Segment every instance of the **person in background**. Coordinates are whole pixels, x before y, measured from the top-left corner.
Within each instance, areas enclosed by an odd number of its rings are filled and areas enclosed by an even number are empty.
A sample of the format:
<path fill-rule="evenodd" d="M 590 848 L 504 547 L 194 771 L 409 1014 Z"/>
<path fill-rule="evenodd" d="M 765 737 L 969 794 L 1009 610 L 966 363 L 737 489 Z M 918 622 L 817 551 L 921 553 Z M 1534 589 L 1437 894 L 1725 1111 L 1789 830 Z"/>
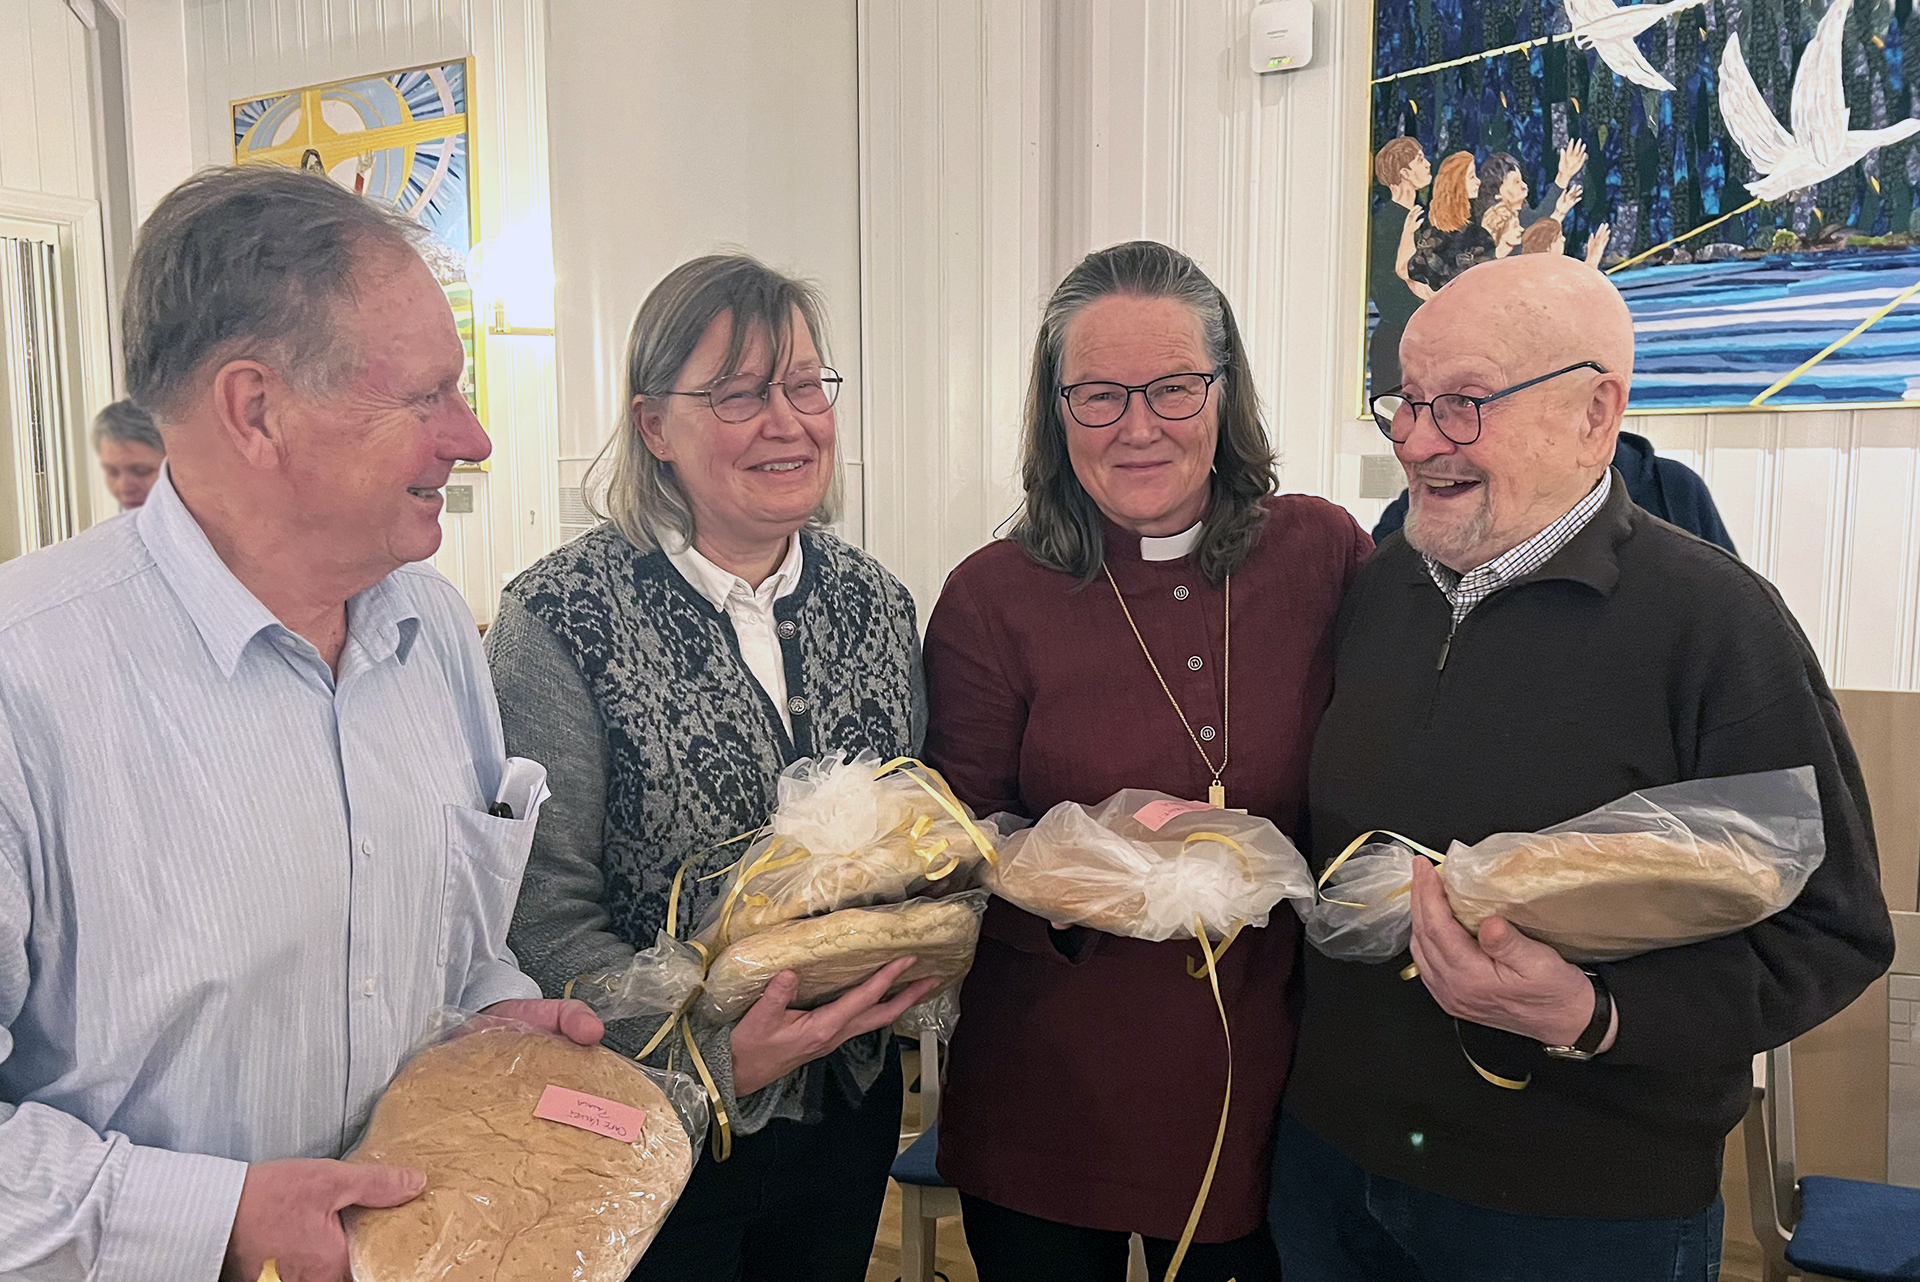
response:
<path fill-rule="evenodd" d="M 204 170 L 164 197 L 143 226 L 130 269 L 124 320 L 128 391 L 157 418 L 169 460 L 135 513 L 0 567 L 0 1276 L 45 1282 L 256 1279 L 271 1257 L 285 1282 L 347 1282 L 342 1208 L 405 1204 L 423 1188 L 420 1171 L 336 1162 L 439 1008 L 487 1009 L 590 1044 L 602 1029 L 583 1003 L 542 1002 L 504 943 L 514 892 L 532 835 L 536 767 L 508 762 L 474 619 L 453 586 L 421 562 L 440 544 L 441 488 L 456 460 L 486 458 L 490 444 L 459 391 L 465 356 L 447 300 L 414 247 L 420 229 L 318 177 L 267 166 Z"/>
<path fill-rule="evenodd" d="M 1524 254 L 1563 254 L 1566 249 L 1566 239 L 1563 225 L 1559 219 L 1550 217 L 1539 220 L 1527 228 L 1521 239 L 1520 252 Z M 1588 266 L 1599 269 L 1611 235 L 1610 223 L 1601 222 L 1589 236 L 1584 259 Z"/>
<path fill-rule="evenodd" d="M 1276 1147 L 1271 1221 L 1288 1282 L 1473 1282 L 1493 1278 L 1594 1282 L 1708 1282 L 1719 1274 L 1723 1212 L 1719 1196 L 1724 1141 L 1751 1101 L 1751 1060 L 1840 1012 L 1889 966 L 1894 944 L 1859 766 L 1816 656 L 1774 588 L 1731 555 L 1646 514 L 1609 466 L 1631 380 L 1634 326 L 1624 301 L 1605 277 L 1567 256 L 1523 256 L 1471 270 L 1418 311 L 1402 343 L 1406 388 L 1371 402 L 1414 491 L 1410 520 L 1355 579 L 1336 624 L 1334 695 L 1314 739 L 1310 788 L 1313 863 L 1323 867 L 1366 830 L 1386 830 L 1439 850 L 1501 832 L 1538 832 L 1648 786 L 1810 766 L 1818 784 L 1825 856 L 1790 906 L 1755 925 L 1711 940 L 1578 967 L 1495 916 L 1466 931 L 1428 861 L 1413 860 L 1411 954 L 1372 964 L 1306 952 L 1304 1018 Z"/>
<path fill-rule="evenodd" d="M 92 431 L 93 443 L 109 489 L 123 510 L 138 508 L 145 502 L 165 460 L 165 444 L 150 414 L 129 400 L 124 399 L 105 406 L 95 418 Z"/>
<path fill-rule="evenodd" d="M 979 549 L 948 576 L 926 638 L 931 718 L 926 757 L 975 810 L 1038 818 L 1062 800 L 1095 805 L 1125 787 L 1248 809 L 1299 837 L 1308 744 L 1330 690 L 1328 632 L 1343 591 L 1372 548 L 1346 511 L 1306 495 L 1275 496 L 1275 464 L 1235 320 L 1225 297 L 1189 257 L 1145 240 L 1093 252 L 1065 276 L 1045 308 L 1035 348 L 1022 445 L 1025 503 L 1009 538 Z M 1207 1170 L 1227 1080 L 1226 1046 L 1192 940 L 1144 941 L 1077 926 L 1059 928 L 996 897 L 989 905 L 952 1045 L 940 1124 L 938 1171 L 961 1192 L 967 1242 L 982 1282 L 1118 1282 L 1126 1276 L 1129 1233 L 1142 1234 L 1151 1275 L 1164 1276 Z M 1272 1282 L 1279 1274 L 1263 1223 L 1270 1128 L 1292 1053 L 1299 921 L 1280 909 L 1265 928 L 1242 931 L 1218 971 L 1233 1037 L 1231 1118 L 1181 1282 Z"/>
<path fill-rule="evenodd" d="M 1582 196 L 1582 188 L 1575 180 L 1584 167 L 1587 157 L 1585 144 L 1575 139 L 1560 150 L 1555 180 L 1546 187 L 1537 206 L 1530 207 L 1526 204 L 1529 188 L 1517 158 L 1507 152 L 1495 152 L 1479 165 L 1478 190 L 1473 208 L 1474 220 L 1482 221 L 1492 207 L 1503 205 L 1513 211 L 1523 230 L 1548 217 L 1562 220 Z"/>
<path fill-rule="evenodd" d="M 1408 233 L 1412 238 L 1402 274 L 1415 296 L 1426 300 L 1462 271 L 1494 257 L 1495 242 L 1475 217 L 1475 202 L 1482 189 L 1472 153 L 1460 150 L 1444 158 L 1434 178 L 1429 211 L 1424 217 L 1416 207 L 1408 216 Z"/>
<path fill-rule="evenodd" d="M 1412 287 L 1405 273 L 1414 248 L 1418 192 L 1433 180 L 1433 169 L 1418 139 L 1401 135 L 1384 144 L 1375 157 L 1374 170 L 1377 181 L 1388 190 L 1389 201 L 1373 215 L 1369 264 L 1370 297 L 1380 316 L 1369 344 L 1369 388 L 1378 391 L 1390 390 L 1399 383 L 1398 345 L 1406 323 L 1423 298 Z"/>
<path fill-rule="evenodd" d="M 916 755 L 925 729 L 925 703 L 913 598 L 874 558 L 826 532 L 839 500 L 834 406 L 842 381 L 822 352 L 824 303 L 814 290 L 743 255 L 700 257 L 669 272 L 640 305 L 628 343 L 621 416 L 589 482 L 606 523 L 543 558 L 508 585 L 487 641 L 510 749 L 547 763 L 554 792 L 535 841 L 510 940 L 530 972 L 553 995 L 582 973 L 622 968 L 663 929 L 676 870 L 694 858 L 681 883 L 680 923 L 696 923 L 729 883 L 700 877 L 739 858 L 735 837 L 761 827 L 775 804 L 781 769 L 800 759 L 835 752 Z M 687 1188 L 633 1275 L 635 1282 L 858 1282 L 865 1277 L 899 1134 L 903 1085 L 889 1028 L 935 981 L 884 996 L 911 959 L 902 957 L 844 996 L 810 1012 L 790 1008 L 796 976 L 783 971 L 735 1025 L 691 1019 L 653 1054 L 688 1063 L 680 1038 L 690 1037 L 712 1071 L 733 1136 L 730 1159 L 703 1155 Z M 660 1019 L 613 1021 L 607 1043 L 627 1055 L 647 1048 Z"/>

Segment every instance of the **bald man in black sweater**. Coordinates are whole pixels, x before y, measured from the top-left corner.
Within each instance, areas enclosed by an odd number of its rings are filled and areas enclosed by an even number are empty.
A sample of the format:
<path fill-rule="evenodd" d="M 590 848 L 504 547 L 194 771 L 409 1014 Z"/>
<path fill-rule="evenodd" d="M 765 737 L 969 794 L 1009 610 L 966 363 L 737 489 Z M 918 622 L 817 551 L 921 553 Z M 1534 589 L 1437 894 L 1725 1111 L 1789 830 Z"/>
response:
<path fill-rule="evenodd" d="M 1722 1211 L 1717 1192 L 1724 1139 L 1746 1109 L 1752 1056 L 1810 1029 L 1841 1009 L 1890 965 L 1893 946 L 1862 779 L 1835 702 L 1810 647 L 1773 587 L 1731 555 L 1639 509 L 1610 465 L 1630 382 L 1634 340 L 1625 304 L 1605 278 L 1573 259 L 1530 255 L 1472 268 L 1413 316 L 1402 346 L 1407 401 L 1384 424 L 1409 479 L 1410 516 L 1353 583 L 1336 626 L 1335 694 L 1316 738 L 1310 784 L 1313 860 L 1321 866 L 1365 829 L 1390 829 L 1434 848 L 1561 823 L 1642 787 L 1811 764 L 1819 782 L 1827 855 L 1792 906 L 1742 933 L 1581 969 L 1495 918 L 1471 936 L 1453 918 L 1437 875 L 1415 860 L 1413 982 L 1399 978 L 1408 956 L 1377 966 L 1306 954 L 1304 1020 L 1277 1143 L 1272 1222 L 1288 1282 L 1462 1282 L 1492 1278 L 1706 1282 L 1718 1269 Z M 1473 1065 L 1528 1085 L 1503 1090 Z"/>

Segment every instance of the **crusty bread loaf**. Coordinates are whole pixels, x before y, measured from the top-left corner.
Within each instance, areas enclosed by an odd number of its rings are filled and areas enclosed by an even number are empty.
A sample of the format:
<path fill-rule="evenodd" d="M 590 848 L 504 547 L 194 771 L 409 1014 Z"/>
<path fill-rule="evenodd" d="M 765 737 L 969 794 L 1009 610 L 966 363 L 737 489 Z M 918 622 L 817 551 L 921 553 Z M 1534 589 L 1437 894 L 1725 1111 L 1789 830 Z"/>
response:
<path fill-rule="evenodd" d="M 1635 833 L 1531 835 L 1515 839 L 1515 844 L 1482 860 L 1449 859 L 1441 868 L 1455 914 L 1468 928 L 1476 931 L 1485 916 L 1502 915 L 1530 936 L 1550 944 L 1571 960 L 1601 961 L 1741 930 L 1768 916 L 1779 904 L 1780 874 L 1738 843 L 1691 842 L 1644 831 Z"/>
<path fill-rule="evenodd" d="M 942 992 L 965 974 L 971 963 L 978 932 L 978 916 L 970 903 L 954 899 L 920 901 L 885 909 L 846 909 L 765 930 L 728 946 L 709 968 L 703 1000 L 716 1019 L 737 1018 L 759 998 L 770 979 L 782 969 L 793 969 L 799 981 L 794 1006 L 815 1006 L 862 982 L 887 963 L 910 954 L 917 959 L 895 985 L 895 991 L 921 979 L 937 978 Z"/>
<path fill-rule="evenodd" d="M 982 881 L 987 888 L 1019 908 L 1052 921 L 1067 922 L 1118 935 L 1131 935 L 1148 909 L 1143 879 L 1121 886 L 1111 877 L 1089 877 L 1083 869 L 1067 861 L 1046 861 L 1014 854 L 983 870 Z"/>
<path fill-rule="evenodd" d="M 966 830 L 921 793 L 908 823 L 863 850 L 841 854 L 812 854 L 796 865 L 775 868 L 751 877 L 726 914 L 724 932 L 718 918 L 705 924 L 696 938 L 709 948 L 718 948 L 782 924 L 847 908 L 899 902 L 928 892 L 936 882 L 929 874 L 939 871 L 938 885 L 964 890 L 974 885 L 983 857 Z M 911 824 L 924 816 L 931 824 L 917 839 L 912 835 Z M 789 846 L 778 853 L 786 857 L 803 852 Z"/>
<path fill-rule="evenodd" d="M 403 1207 L 348 1211 L 351 1263 L 355 1282 L 623 1282 L 690 1177 L 696 1154 L 667 1096 L 631 1062 L 602 1047 L 588 1047 L 516 1028 L 491 1028 L 459 1036 L 421 1052 L 405 1066 L 376 1106 L 365 1137 L 347 1161 L 412 1166 L 426 1171 L 426 1190 Z M 647 1113 L 641 1141 L 629 1142 L 533 1116 L 549 1084 L 642 1109 Z"/>

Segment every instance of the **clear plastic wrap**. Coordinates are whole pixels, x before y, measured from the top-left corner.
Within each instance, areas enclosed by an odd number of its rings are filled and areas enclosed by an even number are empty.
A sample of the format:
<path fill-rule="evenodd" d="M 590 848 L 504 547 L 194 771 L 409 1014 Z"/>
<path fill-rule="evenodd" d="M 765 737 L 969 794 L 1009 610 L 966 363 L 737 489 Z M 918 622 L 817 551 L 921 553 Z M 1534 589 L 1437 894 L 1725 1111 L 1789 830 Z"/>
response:
<path fill-rule="evenodd" d="M 759 931 L 845 908 L 889 903 L 970 889 L 977 881 L 977 868 L 991 857 L 997 835 L 991 825 L 976 820 L 936 772 L 912 760 L 883 761 L 869 751 L 848 760 L 837 754 L 798 761 L 783 771 L 778 783 L 777 804 L 765 830 L 733 868 L 725 891 L 705 916 L 695 937 L 713 953 Z"/>
<path fill-rule="evenodd" d="M 1807 767 L 1690 781 L 1643 790 L 1536 834 L 1497 833 L 1471 846 L 1453 842 L 1440 867 L 1455 916 L 1471 931 L 1495 914 L 1577 962 L 1614 961 L 1659 948 L 1675 947 L 1743 930 L 1790 905 L 1825 855 L 1824 830 L 1814 770 Z M 1411 902 L 1405 892 L 1413 854 L 1405 845 L 1390 841 L 1362 847 L 1328 878 L 1319 904 L 1306 914 L 1309 939 L 1332 957 L 1383 961 L 1406 948 Z"/>
<path fill-rule="evenodd" d="M 680 1013 L 702 985 L 704 962 L 699 950 L 661 930 L 651 948 L 638 950 L 625 968 L 579 975 L 565 995 L 585 1002 L 603 1021 L 649 1016 L 672 1017 Z"/>
<path fill-rule="evenodd" d="M 916 1040 L 930 1031 L 944 1043 L 951 1040 L 959 1018 L 959 986 L 954 984 L 910 1008 L 892 1025 L 892 1032 L 904 1038 Z"/>
<path fill-rule="evenodd" d="M 383 1095 L 348 1162 L 413 1166 L 427 1173 L 422 1195 L 400 1207 L 345 1211 L 353 1278 L 364 1282 L 622 1282 L 652 1240 L 692 1173 L 706 1123 L 706 1097 L 692 1078 L 645 1068 L 603 1047 L 583 1047 L 516 1021 L 447 1011 L 433 1036 L 407 1060 Z"/>
<path fill-rule="evenodd" d="M 877 970 L 900 957 L 911 955 L 917 960 L 894 985 L 895 992 L 921 979 L 937 978 L 942 992 L 957 983 L 970 967 L 987 896 L 975 890 L 945 897 L 838 911 L 769 928 L 725 947 L 710 965 L 699 1005 L 713 1018 L 725 1021 L 739 1018 L 757 1001 L 774 975 L 785 969 L 794 971 L 799 982 L 792 1005 L 800 1009 L 820 1005 L 866 980 Z"/>
<path fill-rule="evenodd" d="M 1309 942 L 1326 955 L 1343 960 L 1378 962 L 1392 959 L 1409 948 L 1411 933 L 1411 868 L 1415 853 L 1397 840 L 1366 843 L 1332 869 L 1322 885 L 1318 902 L 1297 904 Z"/>
<path fill-rule="evenodd" d="M 1315 888 L 1307 864 L 1288 838 L 1267 819 L 1188 803 L 1151 790 L 1124 789 L 1096 807 L 1066 801 L 1053 807 L 1034 825 L 1003 841 L 997 862 L 983 871 L 983 881 L 995 894 L 1038 916 L 1147 940 L 1192 938 L 1197 920 L 1210 937 L 1225 936 L 1244 926 L 1266 926 L 1271 911 L 1282 899 L 1312 899 Z"/>

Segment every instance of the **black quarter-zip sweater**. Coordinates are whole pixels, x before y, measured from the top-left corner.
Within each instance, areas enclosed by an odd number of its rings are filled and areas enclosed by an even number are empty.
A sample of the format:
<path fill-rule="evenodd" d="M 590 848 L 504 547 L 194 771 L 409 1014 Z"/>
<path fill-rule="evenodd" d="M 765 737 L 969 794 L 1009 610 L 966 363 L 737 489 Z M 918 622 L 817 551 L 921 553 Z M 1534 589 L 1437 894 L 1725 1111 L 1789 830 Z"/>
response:
<path fill-rule="evenodd" d="M 1649 785 L 1812 764 L 1818 775 L 1828 853 L 1791 907 L 1742 933 L 1598 966 L 1620 1010 L 1617 1044 L 1587 1064 L 1549 1059 L 1531 1041 L 1476 1025 L 1457 1030 L 1420 982 L 1399 979 L 1406 955 L 1386 964 L 1338 962 L 1306 949 L 1304 1019 L 1285 1107 L 1368 1171 L 1485 1207 L 1526 1214 L 1624 1218 L 1691 1216 L 1717 1196 L 1724 1140 L 1750 1099 L 1751 1057 L 1827 1020 L 1889 967 L 1893 947 L 1863 782 L 1837 707 L 1812 650 L 1773 587 L 1730 555 L 1637 508 L 1619 477 L 1594 519 L 1541 569 L 1481 603 L 1453 630 L 1450 606 L 1403 535 L 1389 537 L 1350 588 L 1337 623 L 1334 695 L 1316 738 L 1309 783 L 1313 859 L 1320 867 L 1364 829 L 1388 828 L 1435 848 L 1554 825 Z M 1482 1081 L 1462 1054 L 1462 1035 L 1482 1064 L 1533 1080 L 1518 1093 Z"/>

